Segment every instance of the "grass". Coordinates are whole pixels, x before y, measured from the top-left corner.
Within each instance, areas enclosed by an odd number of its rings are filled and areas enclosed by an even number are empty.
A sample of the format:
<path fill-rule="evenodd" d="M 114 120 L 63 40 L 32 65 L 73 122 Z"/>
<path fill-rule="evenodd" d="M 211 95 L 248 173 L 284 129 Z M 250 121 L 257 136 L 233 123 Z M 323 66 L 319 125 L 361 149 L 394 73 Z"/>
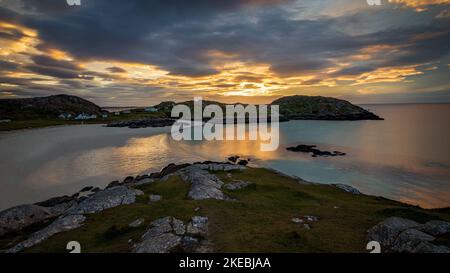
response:
<path fill-rule="evenodd" d="M 129 240 L 136 242 L 145 231 L 146 227 L 150 221 L 167 216 L 173 216 L 186 222 L 194 215 L 209 216 L 209 236 L 216 252 L 365 252 L 366 238 L 366 231 L 380 221 L 391 216 L 405 217 L 422 222 L 432 219 L 450 220 L 450 213 L 446 210 L 426 210 L 386 199 L 362 195 L 353 195 L 328 185 L 320 185 L 302 184 L 293 179 L 278 174 L 266 169 L 249 169 L 242 171 L 233 171 L 230 178 L 225 172 L 215 172 L 226 184 L 235 179 L 252 182 L 250 187 L 235 191 L 223 191 L 236 201 L 203 200 L 197 201 L 187 199 L 189 184 L 174 176 L 166 181 L 137 187 L 147 193 L 138 199 L 135 204 L 113 208 L 94 215 L 89 215 L 86 224 L 78 229 L 58 234 L 30 249 L 26 252 L 66 252 L 65 247 L 67 242 L 75 240 L 81 243 L 82 252 L 130 252 L 132 245 Z M 301 217 L 307 215 L 319 216 L 319 221 L 310 223 L 311 229 L 305 229 L 303 225 L 291 223 L 292 217 Z M 162 201 L 148 204 L 148 194 L 163 195 Z M 139 218 L 144 218 L 146 223 L 136 228 L 129 228 L 128 224 Z M 441 238 L 442 243 L 449 244 L 449 238 Z"/>
<path fill-rule="evenodd" d="M 104 124 L 112 122 L 143 119 L 145 118 L 166 117 L 165 114 L 156 112 L 155 113 L 138 111 L 134 111 L 129 114 L 121 114 L 120 116 L 116 116 L 112 114 L 107 118 L 98 118 L 93 120 L 79 121 L 72 120 L 52 119 L 44 119 L 22 120 L 13 120 L 12 122 L 4 123 L 0 123 L 0 131 L 10 131 L 24 129 L 40 128 L 45 127 L 65 125 L 90 124 Z"/>

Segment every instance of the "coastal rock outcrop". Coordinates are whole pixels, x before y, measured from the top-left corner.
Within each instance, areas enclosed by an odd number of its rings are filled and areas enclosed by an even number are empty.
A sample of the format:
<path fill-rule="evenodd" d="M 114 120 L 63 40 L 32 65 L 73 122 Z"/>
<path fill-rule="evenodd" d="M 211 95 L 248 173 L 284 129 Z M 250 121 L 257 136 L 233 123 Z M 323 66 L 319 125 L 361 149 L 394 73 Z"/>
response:
<path fill-rule="evenodd" d="M 49 210 L 41 206 L 35 205 L 20 205 L 0 212 L 0 237 L 8 233 L 13 231 L 17 231 L 32 224 L 37 223 L 56 216 Z"/>
<path fill-rule="evenodd" d="M 125 186 L 118 186 L 114 187 L 100 191 L 88 197 L 83 201 L 70 209 L 67 213 L 72 215 L 77 214 L 88 214 L 95 213 L 111 208 L 121 205 L 125 205 L 134 203 L 136 199 L 136 196 L 144 194 L 143 192 L 135 189 L 131 189 Z"/>
<path fill-rule="evenodd" d="M 215 175 L 211 174 L 207 171 L 196 165 L 194 165 L 183 170 L 181 176 L 184 181 L 191 183 L 191 188 L 188 194 L 188 197 L 195 200 L 214 199 L 220 200 L 224 200 L 227 198 L 221 190 L 221 188 L 224 183 Z"/>
<path fill-rule="evenodd" d="M 376 241 L 380 243 L 382 247 L 388 251 L 395 252 L 420 253 L 450 253 L 450 248 L 432 243 L 435 241 L 436 237 L 429 233 L 444 235 L 449 231 L 446 228 L 450 223 L 441 221 L 430 221 L 424 224 L 420 224 L 414 221 L 398 217 L 390 217 L 379 223 L 370 229 L 368 231 L 368 241 Z"/>
<path fill-rule="evenodd" d="M 6 251 L 9 253 L 15 253 L 20 252 L 27 248 L 29 248 L 35 245 L 40 243 L 45 240 L 58 233 L 71 230 L 80 227 L 86 219 L 86 217 L 82 215 L 67 215 L 69 216 L 62 217 L 56 220 L 51 224 L 45 228 L 34 233 L 30 235 L 28 239 L 18 244 L 12 248 Z"/>
<path fill-rule="evenodd" d="M 190 223 L 186 226 L 182 220 L 169 216 L 158 219 L 150 223 L 148 230 L 141 236 L 141 242 L 133 246 L 132 252 L 137 253 L 168 253 L 172 251 L 181 249 L 190 252 L 205 252 L 209 249 L 210 243 L 206 240 L 207 234 L 208 217 L 204 217 L 196 216 L 192 218 Z"/>

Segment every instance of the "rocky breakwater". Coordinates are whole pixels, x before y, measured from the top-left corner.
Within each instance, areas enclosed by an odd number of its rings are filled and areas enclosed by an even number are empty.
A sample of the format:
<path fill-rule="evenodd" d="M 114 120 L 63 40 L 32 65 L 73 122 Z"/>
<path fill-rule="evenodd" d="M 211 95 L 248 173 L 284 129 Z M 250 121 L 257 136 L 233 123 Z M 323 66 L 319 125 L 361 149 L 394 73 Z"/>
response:
<path fill-rule="evenodd" d="M 136 128 L 157 127 L 161 127 L 172 126 L 175 122 L 175 120 L 170 118 L 145 118 L 147 119 L 133 120 L 126 121 L 112 122 L 108 124 L 107 123 L 107 127 L 121 127 Z"/>

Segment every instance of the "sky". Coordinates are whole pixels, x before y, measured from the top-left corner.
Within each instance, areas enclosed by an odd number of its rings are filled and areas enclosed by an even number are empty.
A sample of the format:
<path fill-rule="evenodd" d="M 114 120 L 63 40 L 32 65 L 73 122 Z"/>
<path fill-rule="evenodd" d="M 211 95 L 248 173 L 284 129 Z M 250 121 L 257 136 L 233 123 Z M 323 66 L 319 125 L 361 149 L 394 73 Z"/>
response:
<path fill-rule="evenodd" d="M 411 103 L 450 102 L 450 0 L 383 0 L 380 6 L 371 6 L 364 0 L 130 0 L 81 0 L 81 6 L 69 6 L 65 0 L 0 0 L 0 98 L 17 98 L 65 94 L 81 96 L 103 106 L 140 106 L 153 105 L 163 101 L 180 101 L 191 100 L 196 96 L 224 102 L 268 103 L 281 96 L 296 95 L 315 95 L 336 97 L 360 104 L 373 103 Z"/>

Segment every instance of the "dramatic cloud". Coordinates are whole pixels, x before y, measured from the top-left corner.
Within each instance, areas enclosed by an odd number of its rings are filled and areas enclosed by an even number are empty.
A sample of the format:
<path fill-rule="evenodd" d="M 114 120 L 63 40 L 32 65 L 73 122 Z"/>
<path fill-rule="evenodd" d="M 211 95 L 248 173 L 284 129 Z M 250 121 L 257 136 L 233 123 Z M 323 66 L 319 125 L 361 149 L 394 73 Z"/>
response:
<path fill-rule="evenodd" d="M 448 1 L 385 1 L 382 7 L 369 7 L 366 2 L 318 0 L 312 4 L 308 1 L 282 0 L 195 0 L 189 1 L 157 0 L 84 0 L 79 8 L 68 6 L 64 0 L 2 0 L 0 4 L 0 43 L 1 69 L 0 96 L 47 95 L 54 91 L 89 96 L 105 104 L 122 104 L 125 97 L 129 102 L 134 94 L 136 103 L 153 103 L 172 96 L 176 99 L 190 99 L 196 94 L 222 100 L 231 100 L 244 95 L 248 100 L 265 97 L 269 100 L 285 94 L 300 93 L 345 96 L 351 97 L 368 89 L 379 88 L 380 92 L 385 92 L 387 83 L 398 83 L 397 87 L 390 86 L 393 92 L 403 92 L 402 86 L 416 82 L 417 86 L 426 80 L 429 85 L 436 74 L 430 67 L 448 73 L 450 34 L 449 16 L 445 16 L 449 7 Z"/>

